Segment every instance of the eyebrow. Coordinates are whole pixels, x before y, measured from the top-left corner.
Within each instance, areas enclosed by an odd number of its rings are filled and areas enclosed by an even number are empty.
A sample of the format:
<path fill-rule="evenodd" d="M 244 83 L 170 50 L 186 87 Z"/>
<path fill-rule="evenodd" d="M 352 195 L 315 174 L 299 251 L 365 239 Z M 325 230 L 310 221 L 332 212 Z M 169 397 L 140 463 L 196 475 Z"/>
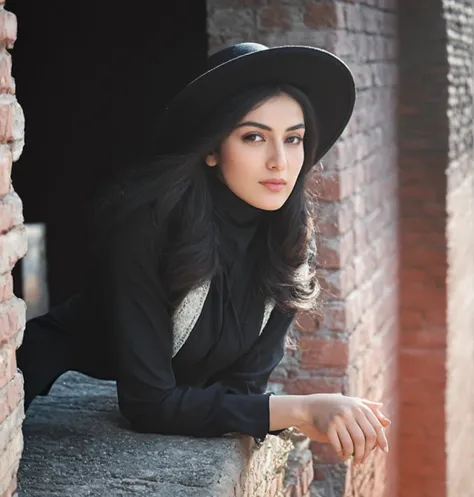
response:
<path fill-rule="evenodd" d="M 236 126 L 236 129 L 242 127 L 248 126 L 255 127 L 265 130 L 270 131 L 272 131 L 272 128 L 264 124 L 253 121 L 246 121 L 241 123 Z M 300 129 L 305 129 L 305 127 L 304 123 L 300 123 L 286 129 L 286 131 L 294 131 Z"/>

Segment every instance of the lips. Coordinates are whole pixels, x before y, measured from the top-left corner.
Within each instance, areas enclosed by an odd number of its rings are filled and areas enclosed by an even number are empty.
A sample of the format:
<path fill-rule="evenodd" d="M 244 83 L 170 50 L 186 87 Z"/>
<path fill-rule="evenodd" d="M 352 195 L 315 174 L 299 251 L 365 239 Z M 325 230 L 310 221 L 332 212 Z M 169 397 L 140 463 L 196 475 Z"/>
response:
<path fill-rule="evenodd" d="M 259 183 L 264 184 L 268 184 L 281 185 L 285 185 L 286 183 L 287 182 L 283 179 L 271 179 L 263 181 L 262 181 Z"/>
<path fill-rule="evenodd" d="M 282 179 L 271 179 L 273 180 L 268 180 L 260 182 L 260 184 L 269 190 L 275 192 L 281 191 L 284 187 L 286 183 L 287 182 Z"/>

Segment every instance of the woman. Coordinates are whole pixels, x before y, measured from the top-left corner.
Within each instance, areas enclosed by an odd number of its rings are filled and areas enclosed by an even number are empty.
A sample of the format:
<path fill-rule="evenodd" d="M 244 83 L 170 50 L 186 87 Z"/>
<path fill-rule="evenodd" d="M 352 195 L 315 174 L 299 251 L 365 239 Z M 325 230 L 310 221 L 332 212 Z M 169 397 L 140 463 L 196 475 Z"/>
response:
<path fill-rule="evenodd" d="M 324 51 L 307 47 L 282 47 L 269 49 L 260 44 L 242 43 L 219 52 L 210 58 L 206 70 L 175 97 L 163 114 L 157 138 L 159 158 L 130 171 L 126 183 L 112 193 L 97 212 L 93 264 L 83 293 L 27 324 L 23 345 L 18 352 L 18 364 L 24 375 L 26 407 L 38 395 L 46 395 L 56 379 L 70 369 L 99 378 L 116 380 L 120 410 L 137 431 L 200 436 L 216 436 L 235 431 L 261 438 L 294 425 L 315 440 L 331 443 L 343 459 L 354 453 L 356 463 L 364 460 L 375 446 L 388 451 L 384 428 L 389 422 L 380 411 L 381 404 L 335 394 L 278 396 L 265 393 L 270 375 L 283 356 L 287 331 L 297 311 L 313 306 L 318 290 L 311 262 L 314 236 L 310 201 L 304 186 L 307 173 L 340 136 L 353 110 L 355 89 L 351 73 L 339 59 Z"/>

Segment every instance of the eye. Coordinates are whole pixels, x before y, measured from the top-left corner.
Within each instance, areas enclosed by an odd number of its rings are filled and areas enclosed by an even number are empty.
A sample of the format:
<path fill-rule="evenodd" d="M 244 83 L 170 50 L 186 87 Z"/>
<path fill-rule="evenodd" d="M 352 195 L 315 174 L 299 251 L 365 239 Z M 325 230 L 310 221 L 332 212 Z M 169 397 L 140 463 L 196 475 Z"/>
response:
<path fill-rule="evenodd" d="M 293 145 L 297 145 L 303 142 L 303 138 L 301 136 L 295 135 L 293 136 L 291 136 L 286 139 L 287 142 Z"/>
<path fill-rule="evenodd" d="M 260 135 L 256 133 L 251 133 L 244 136 L 243 139 L 245 141 L 253 143 L 257 143 L 261 141 L 263 141 L 263 137 Z"/>

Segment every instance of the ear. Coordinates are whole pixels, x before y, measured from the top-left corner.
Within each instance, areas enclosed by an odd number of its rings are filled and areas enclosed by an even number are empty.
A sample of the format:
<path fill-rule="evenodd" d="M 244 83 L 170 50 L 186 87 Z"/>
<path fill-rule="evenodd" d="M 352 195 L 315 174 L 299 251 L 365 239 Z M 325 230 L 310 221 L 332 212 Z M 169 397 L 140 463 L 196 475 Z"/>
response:
<path fill-rule="evenodd" d="M 208 153 L 205 159 L 206 164 L 210 167 L 214 167 L 217 166 L 218 162 L 217 154 L 214 152 Z"/>

